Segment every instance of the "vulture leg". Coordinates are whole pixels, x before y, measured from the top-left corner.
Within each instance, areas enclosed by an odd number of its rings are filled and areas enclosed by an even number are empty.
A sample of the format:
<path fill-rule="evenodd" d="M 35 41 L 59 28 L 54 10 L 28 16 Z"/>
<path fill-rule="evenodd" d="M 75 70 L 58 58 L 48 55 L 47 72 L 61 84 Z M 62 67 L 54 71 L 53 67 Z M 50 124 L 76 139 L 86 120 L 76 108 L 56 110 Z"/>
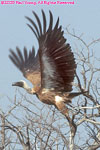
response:
<path fill-rule="evenodd" d="M 77 129 L 76 125 L 73 120 L 74 119 L 71 119 L 68 112 L 68 108 L 66 106 L 62 101 L 58 101 L 57 103 L 57 100 L 55 105 L 58 110 L 65 116 L 69 123 L 71 129 L 73 133 L 73 135 L 74 137 Z"/>

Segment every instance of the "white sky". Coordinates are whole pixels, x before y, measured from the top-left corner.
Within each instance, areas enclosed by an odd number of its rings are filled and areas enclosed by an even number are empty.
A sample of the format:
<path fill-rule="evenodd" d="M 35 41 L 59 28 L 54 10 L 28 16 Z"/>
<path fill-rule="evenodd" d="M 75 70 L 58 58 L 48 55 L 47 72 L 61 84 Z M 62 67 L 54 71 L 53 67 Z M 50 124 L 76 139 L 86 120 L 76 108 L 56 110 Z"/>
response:
<path fill-rule="evenodd" d="M 56 20 L 59 15 L 60 19 L 60 23 L 63 27 L 64 28 L 68 25 L 70 24 L 72 29 L 73 28 L 76 30 L 78 34 L 84 33 L 85 34 L 84 38 L 86 42 L 86 40 L 90 40 L 93 38 L 100 38 L 100 0 L 78 0 L 76 1 L 78 2 L 73 5 L 21 5 L 1 5 L 0 3 L 0 97 L 2 97 L 1 103 L 6 104 L 6 100 L 5 96 L 13 97 L 15 92 L 15 88 L 11 86 L 12 82 L 24 79 L 23 75 L 20 72 L 12 63 L 8 57 L 9 53 L 9 48 L 11 48 L 15 50 L 16 46 L 18 46 L 22 49 L 25 45 L 29 50 L 34 45 L 36 45 L 36 40 L 31 30 L 27 27 L 26 23 L 28 23 L 24 16 L 29 16 L 29 17 L 34 19 L 33 15 L 32 14 L 32 10 L 33 10 L 37 13 L 41 20 L 41 9 L 43 9 L 48 17 L 49 11 L 50 10 L 51 10 L 54 16 L 54 21 Z M 98 51 L 98 55 L 100 55 L 100 52 L 99 47 L 97 47 Z M 37 1 L 39 0 L 35 0 L 33 1 Z"/>

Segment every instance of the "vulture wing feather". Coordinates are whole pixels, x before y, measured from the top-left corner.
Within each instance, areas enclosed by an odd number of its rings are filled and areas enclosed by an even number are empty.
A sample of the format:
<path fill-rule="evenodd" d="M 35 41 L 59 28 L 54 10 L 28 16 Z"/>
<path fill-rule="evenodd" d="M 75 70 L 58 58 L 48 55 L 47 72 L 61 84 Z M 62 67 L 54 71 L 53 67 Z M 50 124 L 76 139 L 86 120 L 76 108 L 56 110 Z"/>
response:
<path fill-rule="evenodd" d="M 18 53 L 13 52 L 13 50 L 10 50 L 10 54 L 9 56 L 12 61 L 22 72 L 26 78 L 30 80 L 33 84 L 37 84 L 41 82 L 41 88 L 43 88 L 53 90 L 70 92 L 72 89 L 72 83 L 74 79 L 76 68 L 76 66 L 74 56 L 70 46 L 67 42 L 66 44 L 66 40 L 64 37 L 64 31 L 62 31 L 62 26 L 59 26 L 59 16 L 54 27 L 53 26 L 53 16 L 51 12 L 52 11 L 49 11 L 50 19 L 49 25 L 47 29 L 47 22 L 45 14 L 43 10 L 42 9 L 43 24 L 43 28 L 41 22 L 37 14 L 33 11 L 33 14 L 36 20 L 36 23 L 31 19 L 28 17 L 26 17 L 31 24 L 32 25 L 28 24 L 29 28 L 32 30 L 38 41 L 39 45 L 39 49 L 37 54 L 35 57 L 35 50 L 34 48 L 28 53 L 26 48 L 24 46 L 24 53 L 23 55 L 18 47 L 16 48 L 17 52 Z M 37 75 L 37 79 L 35 78 Z"/>
<path fill-rule="evenodd" d="M 65 91 L 70 92 L 72 89 L 72 81 L 73 83 L 76 67 L 75 60 L 69 44 L 66 44 L 66 40 L 63 35 L 62 26 L 58 27 L 59 25 L 59 17 L 57 20 L 56 24 L 53 29 L 52 25 L 53 19 L 51 11 L 50 13 L 50 23 L 46 33 L 41 36 L 39 41 L 39 56 L 40 60 L 41 78 L 41 87 L 47 89 L 61 91 Z"/>
<path fill-rule="evenodd" d="M 39 60 L 38 53 L 35 57 L 35 51 L 34 46 L 31 51 L 30 50 L 28 54 L 26 47 L 24 47 L 23 52 L 22 54 L 21 50 L 17 47 L 16 48 L 16 53 L 12 50 L 10 50 L 10 54 L 9 57 L 11 60 L 16 66 L 23 74 L 23 75 L 35 85 L 35 84 L 39 84 L 41 82 L 36 79 L 36 81 L 34 77 L 39 76 L 40 78 L 40 73 L 39 69 L 40 70 Z"/>

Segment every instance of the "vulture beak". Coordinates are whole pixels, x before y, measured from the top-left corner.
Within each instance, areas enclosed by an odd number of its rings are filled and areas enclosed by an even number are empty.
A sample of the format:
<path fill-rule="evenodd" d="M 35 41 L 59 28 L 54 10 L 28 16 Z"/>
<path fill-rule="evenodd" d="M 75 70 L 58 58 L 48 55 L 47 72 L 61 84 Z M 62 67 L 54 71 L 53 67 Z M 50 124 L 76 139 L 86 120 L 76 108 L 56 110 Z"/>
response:
<path fill-rule="evenodd" d="M 21 81 L 12 83 L 12 86 L 16 86 L 23 87 L 23 82 L 19 82 Z"/>

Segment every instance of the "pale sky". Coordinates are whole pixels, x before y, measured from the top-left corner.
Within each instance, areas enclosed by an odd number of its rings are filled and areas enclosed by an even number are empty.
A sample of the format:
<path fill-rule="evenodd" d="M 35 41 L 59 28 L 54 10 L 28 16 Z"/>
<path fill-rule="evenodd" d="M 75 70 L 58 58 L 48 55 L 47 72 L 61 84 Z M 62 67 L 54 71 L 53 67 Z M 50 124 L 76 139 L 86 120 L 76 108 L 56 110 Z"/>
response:
<path fill-rule="evenodd" d="M 32 14 L 32 10 L 33 10 L 37 13 L 40 18 L 41 19 L 42 19 L 41 14 L 41 9 L 43 9 L 46 14 L 48 19 L 49 12 L 50 9 L 52 11 L 54 18 L 55 22 L 58 16 L 60 17 L 60 24 L 64 27 L 62 28 L 66 28 L 66 26 L 70 24 L 71 28 L 74 28 L 78 35 L 79 34 L 84 33 L 84 37 L 85 41 L 90 40 L 90 42 L 93 37 L 95 39 L 100 38 L 100 0 L 74 0 L 76 4 L 72 5 L 21 5 L 1 5 L 0 3 L 0 91 L 1 105 L 5 106 L 7 104 L 6 99 L 7 101 L 6 96 L 13 97 L 15 93 L 15 88 L 11 86 L 12 82 L 13 82 L 24 79 L 23 75 L 20 72 L 12 63 L 8 57 L 9 53 L 9 49 L 11 48 L 15 50 L 16 46 L 19 46 L 23 51 L 23 47 L 26 46 L 29 50 L 34 45 L 37 51 L 36 41 L 35 37 L 32 32 L 27 26 L 26 23 L 28 23 L 24 16 L 27 16 L 34 19 L 33 15 Z M 97 49 L 97 54 L 100 55 L 100 43 Z M 49 22 L 49 19 L 46 20 Z M 39 0 L 35 0 L 33 1 L 37 1 Z"/>

